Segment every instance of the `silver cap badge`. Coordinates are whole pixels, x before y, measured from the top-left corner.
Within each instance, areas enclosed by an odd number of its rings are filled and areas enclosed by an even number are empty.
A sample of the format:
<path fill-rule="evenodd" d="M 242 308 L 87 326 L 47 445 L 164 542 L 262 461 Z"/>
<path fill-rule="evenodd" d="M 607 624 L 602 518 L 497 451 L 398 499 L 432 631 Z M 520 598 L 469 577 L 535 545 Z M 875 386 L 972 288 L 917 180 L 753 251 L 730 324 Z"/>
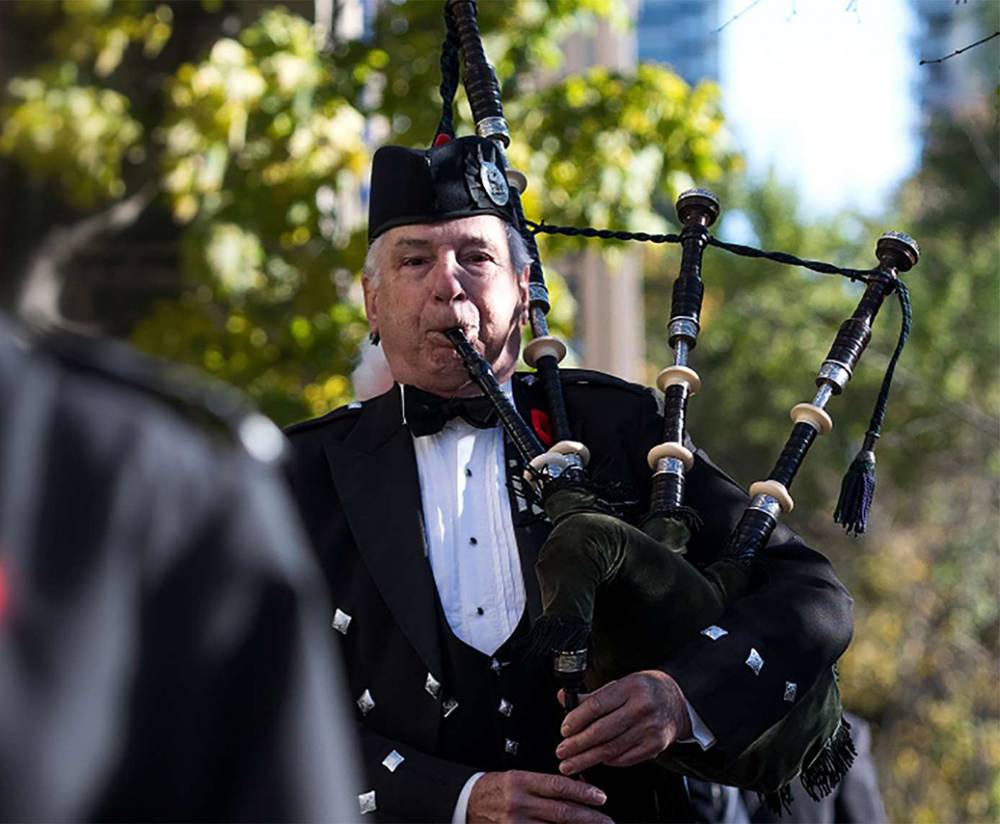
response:
<path fill-rule="evenodd" d="M 484 189 L 487 195 L 496 206 L 503 206 L 508 203 L 510 195 L 506 177 L 500 168 L 491 160 L 484 159 L 482 145 L 478 150 L 478 156 L 480 167 L 479 176 Z"/>

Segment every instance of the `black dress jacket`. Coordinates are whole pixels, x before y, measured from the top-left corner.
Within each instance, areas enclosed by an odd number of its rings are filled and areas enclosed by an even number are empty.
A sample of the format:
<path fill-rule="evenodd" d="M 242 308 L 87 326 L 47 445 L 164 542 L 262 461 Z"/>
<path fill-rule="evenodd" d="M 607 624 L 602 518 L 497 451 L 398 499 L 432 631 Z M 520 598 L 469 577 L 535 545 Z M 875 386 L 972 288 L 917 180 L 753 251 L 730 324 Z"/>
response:
<path fill-rule="evenodd" d="M 291 427 L 293 488 L 336 607 L 342 614 L 331 632 L 344 653 L 352 697 L 359 699 L 358 716 L 366 772 L 380 820 L 449 821 L 460 789 L 475 771 L 514 768 L 556 771 L 554 755 L 543 758 L 557 742 L 561 711 L 554 699 L 555 687 L 541 674 L 502 659 L 503 649 L 491 660 L 476 661 L 446 627 L 428 559 L 413 439 L 404 421 L 399 386 L 379 397 Z M 729 633 L 717 640 L 698 634 L 662 662 L 718 741 L 704 756 L 716 766 L 741 753 L 789 711 L 786 684 L 795 683 L 801 695 L 823 675 L 849 644 L 852 629 L 851 600 L 826 560 L 780 525 L 769 546 L 761 587 L 731 605 L 720 623 Z M 652 391 L 596 372 L 564 370 L 565 397 L 575 436 L 591 449 L 590 475 L 616 499 L 626 520 L 637 522 L 648 503 L 650 476 L 645 454 L 661 440 L 662 420 Z M 698 450 L 694 467 L 687 477 L 687 503 L 699 511 L 705 525 L 690 542 L 689 557 L 696 563 L 711 562 L 722 549 L 749 500 L 747 494 Z M 608 810 L 617 820 L 685 820 L 681 779 L 652 764 L 587 776 L 609 793 Z M 543 519 L 524 517 L 523 502 L 512 496 L 512 507 L 527 595 L 526 620 L 540 612 L 533 560 L 550 527 Z M 486 705 L 500 694 L 484 686 L 484 667 L 516 677 L 496 689 L 540 694 L 531 705 L 484 723 L 480 713 L 503 714 Z M 517 375 L 513 381 L 515 401 L 526 421 L 546 404 L 533 375 Z M 758 674 L 745 663 L 752 647 L 765 661 Z M 680 744 L 694 760 L 702 756 L 696 744 Z"/>

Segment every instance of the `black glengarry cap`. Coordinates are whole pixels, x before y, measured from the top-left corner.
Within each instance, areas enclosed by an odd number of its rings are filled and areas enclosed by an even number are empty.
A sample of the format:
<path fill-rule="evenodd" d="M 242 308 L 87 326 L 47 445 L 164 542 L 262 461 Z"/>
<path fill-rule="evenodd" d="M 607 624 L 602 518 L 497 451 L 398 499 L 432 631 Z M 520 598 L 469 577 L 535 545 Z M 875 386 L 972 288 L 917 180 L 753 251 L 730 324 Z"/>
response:
<path fill-rule="evenodd" d="M 515 215 L 500 153 L 493 141 L 475 136 L 467 136 L 451 140 L 427 150 L 390 146 L 381 147 L 374 155 L 370 190 L 368 235 L 369 243 L 389 229 L 410 224 L 439 222 L 481 214 L 492 214 L 509 223 L 515 223 Z"/>

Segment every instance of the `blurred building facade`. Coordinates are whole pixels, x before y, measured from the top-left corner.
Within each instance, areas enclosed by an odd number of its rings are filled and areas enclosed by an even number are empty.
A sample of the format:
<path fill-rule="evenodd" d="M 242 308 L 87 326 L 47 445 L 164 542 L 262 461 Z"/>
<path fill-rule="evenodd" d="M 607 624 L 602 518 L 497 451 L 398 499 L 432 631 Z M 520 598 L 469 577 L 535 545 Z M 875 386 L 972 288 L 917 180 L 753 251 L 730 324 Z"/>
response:
<path fill-rule="evenodd" d="M 584 251 L 559 262 L 558 268 L 566 275 L 580 306 L 580 323 L 575 349 L 581 366 L 607 372 L 629 380 L 642 381 L 644 377 L 644 323 L 640 252 L 634 249 L 615 250 L 614 261 L 600 251 L 599 245 L 593 244 Z M 637 30 L 634 24 L 623 29 L 603 20 L 591 31 L 573 33 L 564 47 L 563 74 L 575 73 L 596 65 L 604 66 L 613 71 L 627 73 L 634 71 L 638 61 Z M 635 24 L 641 0 L 627 0 L 628 21 Z"/>
<path fill-rule="evenodd" d="M 922 60 L 937 60 L 971 44 L 985 36 L 977 16 L 967 13 L 950 0 L 910 0 L 911 7 L 918 20 L 916 50 Z M 984 73 L 970 70 L 968 64 L 961 59 L 927 63 L 921 67 L 919 86 L 920 108 L 926 117 L 954 114 L 984 99 L 984 82 L 987 78 Z M 991 50 L 995 60 L 997 47 L 993 45 L 984 47 Z M 982 59 L 981 55 L 977 56 L 969 55 L 969 59 Z"/>
<path fill-rule="evenodd" d="M 565 45 L 563 72 L 577 72 L 594 65 L 602 65 L 619 72 L 632 72 L 640 61 L 658 62 L 670 67 L 690 84 L 719 78 L 718 29 L 720 9 L 719 0 L 628 0 L 626 11 L 631 25 L 624 30 L 604 21 L 591 32 L 575 33 Z M 644 318 L 641 255 L 638 249 L 615 250 L 612 259 L 594 247 L 561 263 L 579 301 L 581 322 L 577 344 L 581 365 L 640 382 L 645 380 Z"/>
<path fill-rule="evenodd" d="M 719 80 L 719 39 L 716 33 L 719 26 L 720 0 L 642 0 L 639 6 L 636 26 L 638 55 L 640 61 L 652 61 L 668 65 L 690 85 L 703 80 Z"/>

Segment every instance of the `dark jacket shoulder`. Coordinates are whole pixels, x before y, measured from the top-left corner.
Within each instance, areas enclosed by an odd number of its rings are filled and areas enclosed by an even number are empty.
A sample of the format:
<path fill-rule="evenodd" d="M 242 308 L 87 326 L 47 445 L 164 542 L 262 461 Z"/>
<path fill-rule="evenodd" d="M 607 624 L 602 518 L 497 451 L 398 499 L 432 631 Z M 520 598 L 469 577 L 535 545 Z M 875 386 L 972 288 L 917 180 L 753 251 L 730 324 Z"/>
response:
<path fill-rule="evenodd" d="M 588 403 L 600 397 L 614 402 L 651 403 L 657 407 L 659 403 L 655 392 L 648 387 L 622 379 L 618 377 L 598 371 L 585 369 L 568 368 L 559 370 L 567 401 L 571 403 L 575 400 Z M 517 373 L 516 379 L 531 392 L 537 393 L 539 398 L 544 397 L 540 377 L 535 373 Z"/>
<path fill-rule="evenodd" d="M 300 441 L 309 439 L 319 432 L 332 433 L 339 439 L 347 435 L 357 422 L 361 414 L 365 404 L 359 401 L 355 401 L 337 408 L 321 416 L 294 423 L 285 427 L 284 433 L 294 445 Z"/>
<path fill-rule="evenodd" d="M 562 384 L 567 387 L 576 387 L 591 386 L 623 392 L 645 397 L 650 395 L 652 391 L 649 387 L 628 381 L 612 375 L 594 370 L 582 369 L 561 369 Z"/>
<path fill-rule="evenodd" d="M 601 415 L 613 414 L 617 419 L 634 421 L 636 426 L 640 426 L 653 419 L 658 413 L 662 413 L 662 395 L 653 388 L 598 371 L 582 369 L 567 369 L 562 371 L 565 398 L 569 409 L 576 415 L 593 413 Z"/>

